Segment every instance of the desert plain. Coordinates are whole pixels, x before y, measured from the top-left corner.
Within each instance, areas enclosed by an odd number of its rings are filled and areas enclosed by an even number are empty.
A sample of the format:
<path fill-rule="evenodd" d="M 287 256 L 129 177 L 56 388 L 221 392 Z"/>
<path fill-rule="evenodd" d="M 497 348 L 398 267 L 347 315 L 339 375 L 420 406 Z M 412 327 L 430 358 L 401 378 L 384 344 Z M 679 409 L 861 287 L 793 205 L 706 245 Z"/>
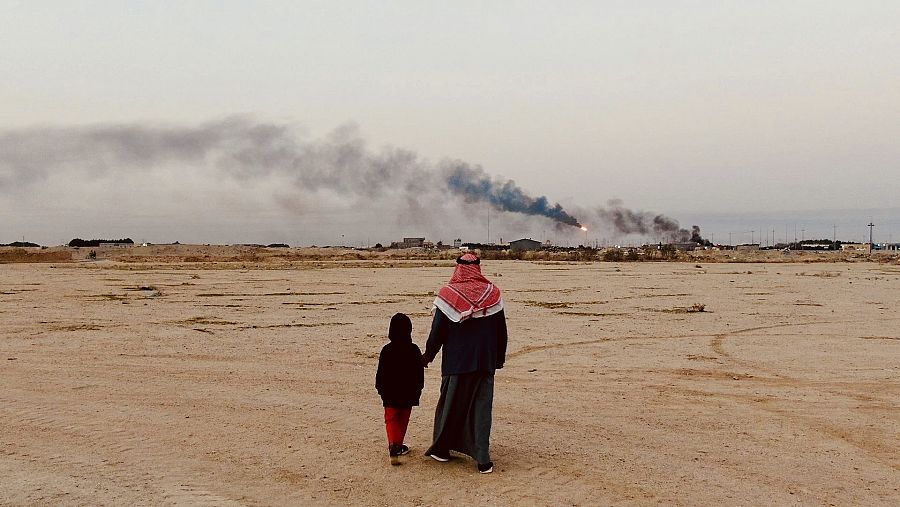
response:
<path fill-rule="evenodd" d="M 434 293 L 450 276 L 454 263 L 446 260 L 257 263 L 80 261 L 0 266 L 0 505 L 900 505 L 900 265 L 870 262 L 806 263 L 647 263 L 484 261 L 483 272 L 504 290 L 510 338 L 506 367 L 496 373 L 492 444 L 495 473 L 481 476 L 467 456 L 442 464 L 425 457 L 440 380 L 440 359 L 428 369 L 421 407 L 414 408 L 406 441 L 413 450 L 398 467 L 389 466 L 381 405 L 373 386 L 375 369 L 391 315 L 404 311 L 414 320 L 414 340 L 424 348 Z"/>

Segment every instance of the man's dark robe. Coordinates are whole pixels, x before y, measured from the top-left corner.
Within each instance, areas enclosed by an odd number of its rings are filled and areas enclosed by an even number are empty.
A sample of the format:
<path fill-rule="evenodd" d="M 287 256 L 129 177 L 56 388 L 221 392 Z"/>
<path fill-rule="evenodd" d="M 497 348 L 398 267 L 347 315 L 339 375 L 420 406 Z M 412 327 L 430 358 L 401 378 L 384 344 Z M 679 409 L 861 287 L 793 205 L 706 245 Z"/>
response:
<path fill-rule="evenodd" d="M 480 464 L 490 463 L 489 445 L 492 417 L 494 371 L 504 366 L 508 338 L 504 310 L 481 318 L 471 318 L 458 323 L 451 320 L 436 308 L 431 331 L 426 345 L 425 358 L 430 363 L 442 348 L 442 380 L 439 400 L 435 412 L 433 443 L 427 454 L 443 455 L 452 450 L 471 456 Z"/>

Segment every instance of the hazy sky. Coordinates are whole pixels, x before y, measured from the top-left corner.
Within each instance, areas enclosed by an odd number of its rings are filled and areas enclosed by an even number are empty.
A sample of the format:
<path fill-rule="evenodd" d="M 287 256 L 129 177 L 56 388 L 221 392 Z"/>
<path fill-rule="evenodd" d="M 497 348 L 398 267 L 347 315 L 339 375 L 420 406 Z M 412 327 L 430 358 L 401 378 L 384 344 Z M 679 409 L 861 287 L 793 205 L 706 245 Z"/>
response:
<path fill-rule="evenodd" d="M 484 240 L 487 206 L 461 204 L 430 189 L 418 203 L 398 202 L 399 193 L 369 194 L 338 188 L 290 184 L 287 170 L 270 166 L 248 178 L 246 169 L 223 171 L 214 159 L 231 137 L 214 141 L 216 151 L 133 159 L 86 150 L 82 140 L 110 130 L 158 135 L 160 127 L 192 138 L 207 125 L 240 115 L 248 122 L 285 127 L 287 137 L 315 147 L 355 124 L 351 139 L 374 157 L 387 145 L 415 153 L 415 169 L 429 172 L 449 158 L 480 166 L 490 175 L 512 179 L 532 196 L 544 195 L 569 210 L 593 210 L 616 197 L 628 208 L 660 213 L 718 235 L 757 227 L 721 218 L 733 214 L 760 217 L 759 229 L 799 220 L 815 221 L 816 214 L 789 214 L 793 210 L 844 209 L 881 219 L 877 232 L 900 231 L 900 217 L 877 209 L 900 207 L 900 1 L 656 1 L 522 2 L 78 1 L 0 0 L 0 150 L 0 243 L 28 237 L 54 244 L 75 236 L 122 235 L 154 241 L 352 243 L 383 241 L 405 235 Z M 495 213 L 491 236 L 500 235 L 584 239 L 576 228 L 557 230 L 549 220 Z M 589 211 L 583 220 L 599 238 L 614 234 Z M 831 236 L 830 215 L 806 234 Z"/>

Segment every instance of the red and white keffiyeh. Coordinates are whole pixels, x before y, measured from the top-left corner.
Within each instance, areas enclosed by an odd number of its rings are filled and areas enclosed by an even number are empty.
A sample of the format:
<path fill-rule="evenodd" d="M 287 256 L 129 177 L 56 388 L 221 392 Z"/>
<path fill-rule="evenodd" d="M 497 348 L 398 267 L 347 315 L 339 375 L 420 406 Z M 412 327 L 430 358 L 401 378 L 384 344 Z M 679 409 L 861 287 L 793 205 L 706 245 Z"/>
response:
<path fill-rule="evenodd" d="M 453 322 L 460 322 L 470 318 L 478 318 L 496 314 L 504 308 L 500 289 L 482 275 L 478 257 L 471 253 L 467 253 L 458 259 L 456 269 L 448 284 L 440 289 L 433 305 L 440 310 Z"/>

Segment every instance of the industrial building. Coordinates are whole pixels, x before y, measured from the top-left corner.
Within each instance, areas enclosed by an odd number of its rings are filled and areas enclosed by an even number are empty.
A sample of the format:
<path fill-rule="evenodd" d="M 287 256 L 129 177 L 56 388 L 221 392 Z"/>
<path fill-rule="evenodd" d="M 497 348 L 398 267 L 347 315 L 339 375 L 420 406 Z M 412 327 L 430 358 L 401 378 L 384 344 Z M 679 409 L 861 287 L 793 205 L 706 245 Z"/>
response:
<path fill-rule="evenodd" d="M 510 242 L 509 245 L 511 251 L 533 251 L 541 249 L 541 242 L 527 238 L 516 240 Z"/>

